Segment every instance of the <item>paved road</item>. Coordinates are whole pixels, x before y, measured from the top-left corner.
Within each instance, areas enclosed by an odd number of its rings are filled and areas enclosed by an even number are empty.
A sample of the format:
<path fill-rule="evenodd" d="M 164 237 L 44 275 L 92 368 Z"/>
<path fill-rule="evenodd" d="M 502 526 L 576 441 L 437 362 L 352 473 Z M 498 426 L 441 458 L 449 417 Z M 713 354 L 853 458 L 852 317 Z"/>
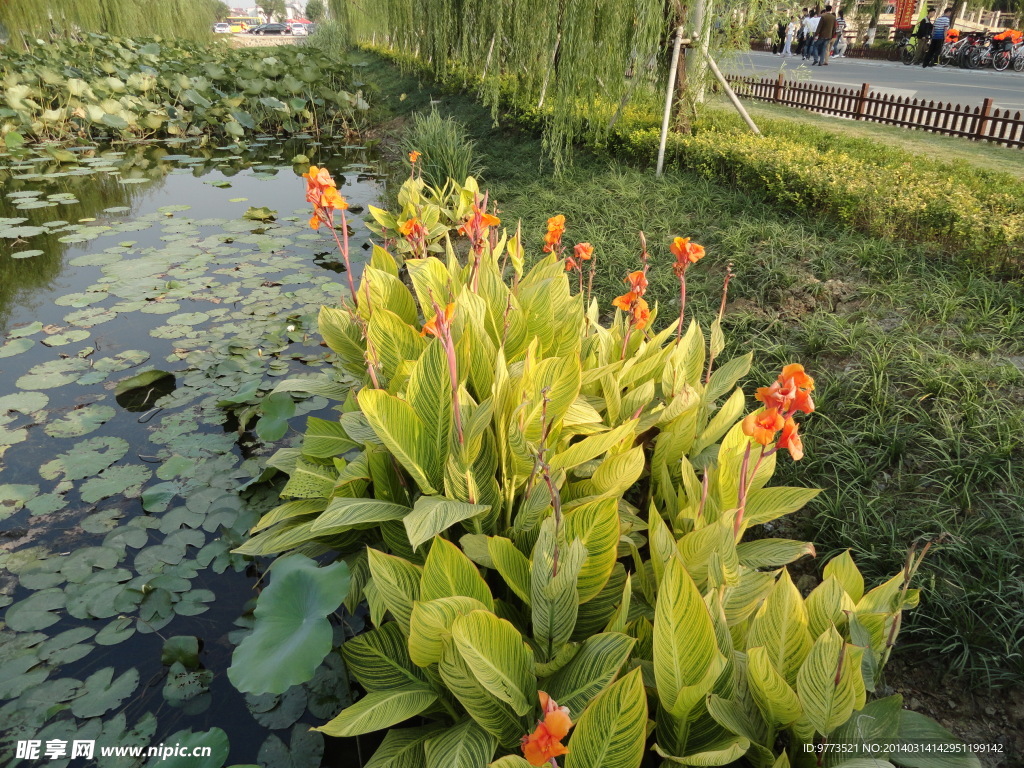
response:
<path fill-rule="evenodd" d="M 1024 111 L 1024 74 L 1011 71 L 997 72 L 993 70 L 965 70 L 953 67 L 938 67 L 926 69 L 894 62 L 843 58 L 830 61 L 829 68 L 808 66 L 799 56 L 783 58 L 768 53 L 748 52 L 739 56 L 722 69 L 731 74 L 773 77 L 782 69 L 787 75 L 799 69 L 801 78 L 817 83 L 847 87 L 870 83 L 875 92 L 964 105 L 980 106 L 985 98 L 992 98 L 996 108 Z"/>

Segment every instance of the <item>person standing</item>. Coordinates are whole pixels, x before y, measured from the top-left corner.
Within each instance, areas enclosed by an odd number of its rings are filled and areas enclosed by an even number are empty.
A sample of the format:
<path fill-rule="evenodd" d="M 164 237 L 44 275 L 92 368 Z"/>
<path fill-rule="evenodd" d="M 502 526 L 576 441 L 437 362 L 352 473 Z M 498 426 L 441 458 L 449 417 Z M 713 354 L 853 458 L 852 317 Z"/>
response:
<path fill-rule="evenodd" d="M 804 36 L 803 44 L 801 50 L 803 60 L 805 60 L 813 55 L 815 46 L 815 38 L 817 26 L 819 22 L 815 11 L 812 8 L 808 13 L 803 22 L 802 29 Z"/>
<path fill-rule="evenodd" d="M 795 16 L 791 16 L 787 25 L 786 30 L 785 42 L 782 55 L 785 56 L 792 56 L 793 54 L 791 49 L 792 43 L 799 30 L 799 24 L 798 24 Z"/>
<path fill-rule="evenodd" d="M 926 68 L 930 66 L 934 66 L 945 42 L 946 33 L 950 26 L 952 13 L 952 8 L 946 8 L 941 16 L 935 20 L 931 31 L 930 44 L 922 66 Z"/>
<path fill-rule="evenodd" d="M 836 31 L 836 25 L 837 19 L 830 5 L 826 5 L 817 25 L 816 34 L 816 47 L 814 53 L 814 64 L 823 66 L 827 66 L 831 43 Z"/>
<path fill-rule="evenodd" d="M 928 8 L 926 14 L 920 21 L 917 28 L 912 36 L 917 40 L 917 57 L 915 62 L 923 60 L 930 42 L 931 35 L 934 25 L 932 19 L 934 13 L 934 9 Z"/>
<path fill-rule="evenodd" d="M 782 55 L 782 51 L 784 46 L 787 25 L 785 19 L 780 19 L 777 25 L 777 38 L 772 47 L 772 51 L 773 55 Z"/>
<path fill-rule="evenodd" d="M 843 58 L 846 46 L 844 35 L 847 25 L 843 11 L 839 11 L 836 23 L 836 34 L 832 52 L 834 58 Z"/>

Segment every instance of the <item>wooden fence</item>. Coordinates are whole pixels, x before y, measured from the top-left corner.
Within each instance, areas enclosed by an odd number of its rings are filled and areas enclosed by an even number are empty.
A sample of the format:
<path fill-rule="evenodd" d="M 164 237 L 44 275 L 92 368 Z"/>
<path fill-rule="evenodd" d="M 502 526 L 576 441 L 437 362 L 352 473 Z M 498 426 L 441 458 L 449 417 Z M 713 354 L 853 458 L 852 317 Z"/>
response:
<path fill-rule="evenodd" d="M 726 75 L 727 79 L 739 96 L 859 120 L 875 122 L 991 142 L 1010 147 L 1024 148 L 1024 118 L 1019 111 L 1012 114 L 1010 110 L 993 109 L 993 99 L 986 99 L 981 107 L 964 106 L 871 92 L 869 84 L 865 83 L 858 89 L 819 85 L 812 83 L 788 81 L 780 73 L 777 79 Z"/>

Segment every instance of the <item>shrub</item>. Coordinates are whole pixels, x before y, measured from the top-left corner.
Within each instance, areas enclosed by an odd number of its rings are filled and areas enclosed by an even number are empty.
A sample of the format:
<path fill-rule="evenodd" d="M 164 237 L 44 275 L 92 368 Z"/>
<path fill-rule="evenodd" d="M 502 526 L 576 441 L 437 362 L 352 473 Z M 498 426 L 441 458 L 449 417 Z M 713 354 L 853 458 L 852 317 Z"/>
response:
<path fill-rule="evenodd" d="M 417 162 L 417 166 L 428 185 L 437 188 L 444 187 L 449 180 L 460 181 L 472 176 L 479 177 L 484 169 L 474 155 L 475 143 L 467 137 L 466 127 L 452 117 L 442 117 L 435 109 L 426 114 L 414 114 L 412 123 L 402 141 L 402 147 L 407 153 L 418 152 L 422 155 Z"/>
<path fill-rule="evenodd" d="M 310 418 L 301 448 L 281 449 L 269 464 L 289 474 L 281 505 L 264 515 L 240 554 L 339 551 L 352 574 L 347 606 L 367 600 L 374 629 L 344 644 L 340 653 L 366 695 L 318 730 L 334 736 L 355 736 L 423 717 L 428 724 L 389 731 L 372 762 L 473 767 L 539 765 L 564 754 L 566 767 L 638 768 L 649 747 L 673 764 L 724 765 L 743 758 L 753 766 L 837 765 L 852 755 L 902 763 L 903 755 L 873 752 L 878 742 L 952 739 L 937 724 L 903 710 L 898 695 L 868 702 L 899 633 L 902 612 L 919 601 L 909 584 L 925 552 L 911 552 L 902 573 L 869 590 L 848 552 L 825 564 L 824 580 L 804 598 L 786 567 L 815 550 L 808 542 L 745 536 L 762 525 L 798 510 L 818 493 L 814 489 L 769 486 L 780 451 L 802 457 L 795 412 L 813 413 L 813 381 L 799 365 L 787 365 L 749 413 L 740 381 L 750 369 L 751 354 L 719 362 L 725 342 L 719 317 L 706 332 L 685 314 L 686 271 L 703 256 L 703 248 L 680 237 L 670 245 L 681 290 L 681 314 L 657 332 L 658 310 L 646 304 L 647 247 L 608 323 L 585 287 L 599 257 L 585 243 L 568 250 L 564 216 L 549 219 L 542 260 L 525 272 L 523 239 L 506 233 L 477 193 L 460 224 L 467 258 L 457 258 L 442 202 L 422 199 L 423 180 L 410 178 L 402 195 L 419 201 L 414 216 L 374 213 L 379 225 L 407 242 L 404 264 L 378 245 L 350 305 L 321 308 L 320 332 L 337 357 L 339 379 L 290 379 L 276 389 L 333 395 L 342 401 L 337 421 Z M 873 723 L 869 735 L 850 717 L 859 710 Z M 827 753 L 819 745 L 839 743 L 850 751 Z"/>

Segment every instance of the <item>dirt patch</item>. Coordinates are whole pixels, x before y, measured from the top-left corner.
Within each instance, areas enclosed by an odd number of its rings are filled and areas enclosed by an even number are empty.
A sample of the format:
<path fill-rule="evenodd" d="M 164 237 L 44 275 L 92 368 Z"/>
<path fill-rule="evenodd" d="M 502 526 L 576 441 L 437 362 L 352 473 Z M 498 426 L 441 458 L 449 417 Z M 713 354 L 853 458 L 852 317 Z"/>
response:
<path fill-rule="evenodd" d="M 887 689 L 879 692 L 885 694 L 898 693 L 902 695 L 907 708 L 928 715 L 969 744 L 984 745 L 995 751 L 979 754 L 982 765 L 988 768 L 1017 768 L 1024 763 L 1024 685 L 993 691 L 989 689 L 970 689 L 963 681 L 948 678 L 940 664 L 930 661 L 920 661 L 897 657 L 888 664 L 886 671 Z"/>

